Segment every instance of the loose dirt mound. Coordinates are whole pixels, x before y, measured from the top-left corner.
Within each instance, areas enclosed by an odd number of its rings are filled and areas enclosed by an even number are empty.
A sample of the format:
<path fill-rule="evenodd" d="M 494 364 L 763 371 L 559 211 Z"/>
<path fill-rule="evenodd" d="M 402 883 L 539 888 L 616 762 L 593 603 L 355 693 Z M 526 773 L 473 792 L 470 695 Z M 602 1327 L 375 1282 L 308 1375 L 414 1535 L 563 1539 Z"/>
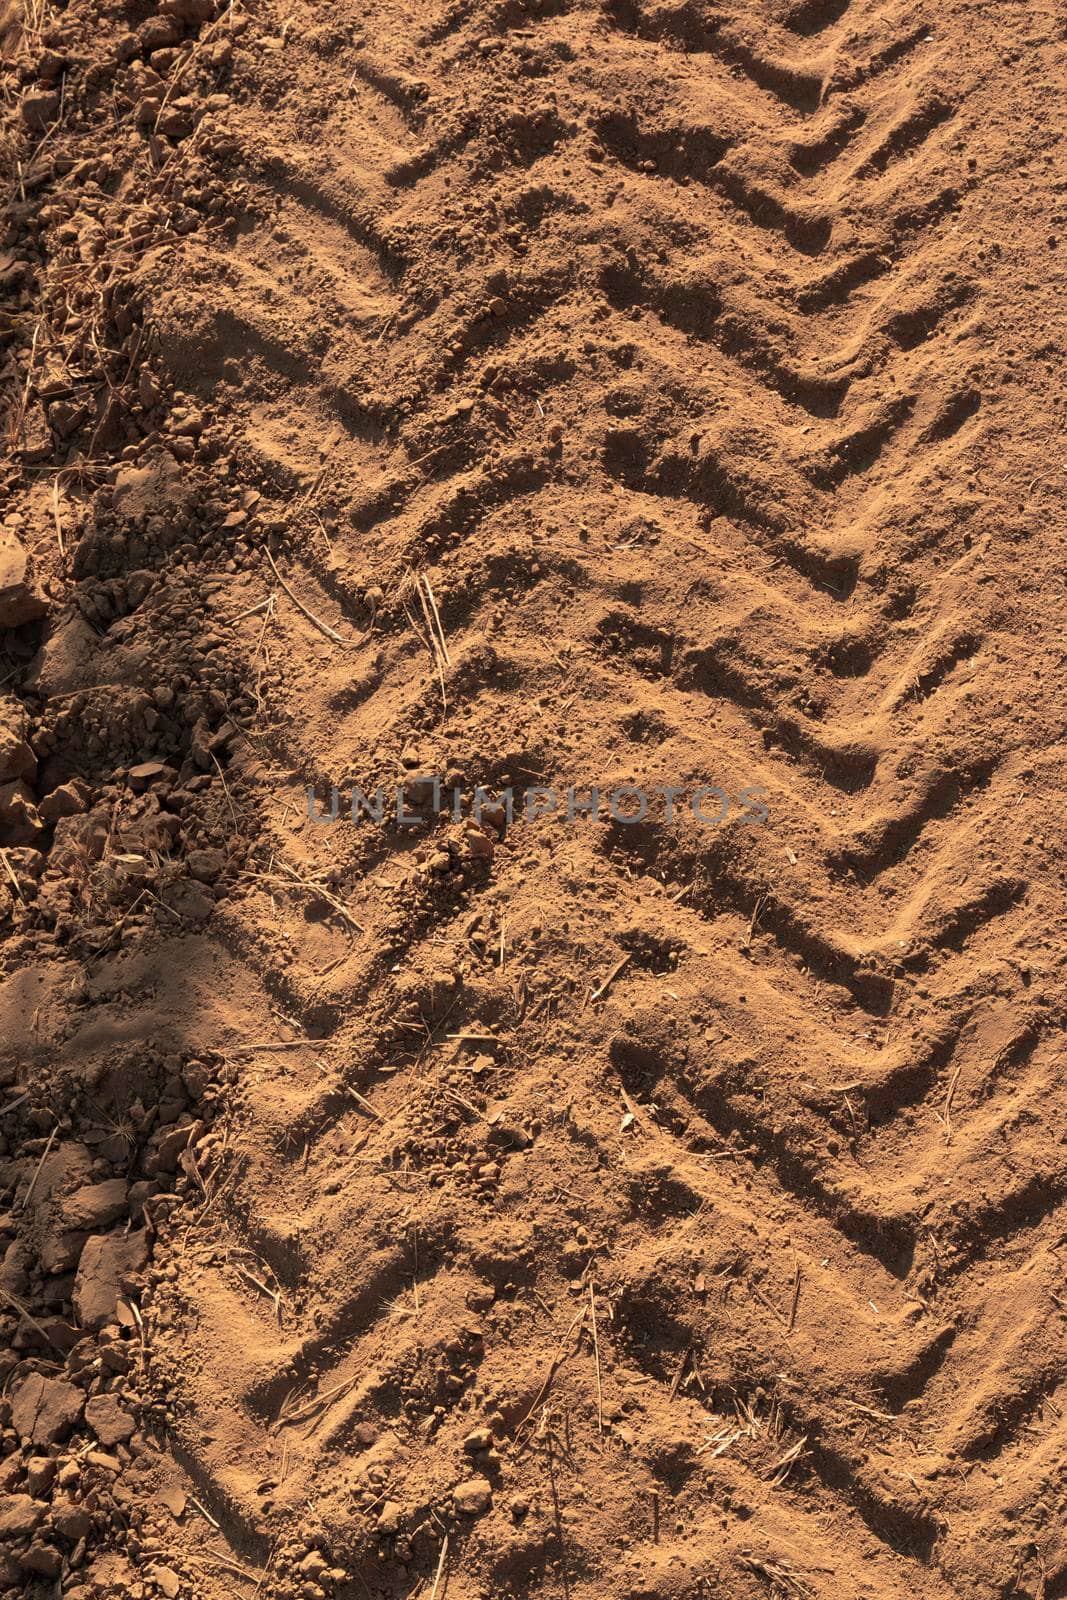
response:
<path fill-rule="evenodd" d="M 0 1171 L 7 1197 L 0 1265 L 0 1595 L 674 1599 L 1064 1600 L 1064 1451 L 1064 972 L 1062 394 L 1061 28 L 1050 8 L 826 0 L 336 5 L 26 4 L 0 13 L 10 179 L 0 271 L 9 497 L 0 532 Z M 620 785 L 651 797 L 640 821 L 608 808 Z M 348 818 L 353 785 L 384 814 Z"/>

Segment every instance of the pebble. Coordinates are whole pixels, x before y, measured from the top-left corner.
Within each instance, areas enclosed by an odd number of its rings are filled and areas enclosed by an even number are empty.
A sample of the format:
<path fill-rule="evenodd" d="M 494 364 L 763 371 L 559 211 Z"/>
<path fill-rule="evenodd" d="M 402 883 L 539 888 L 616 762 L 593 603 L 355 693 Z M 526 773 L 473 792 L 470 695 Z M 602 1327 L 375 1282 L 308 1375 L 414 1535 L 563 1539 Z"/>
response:
<path fill-rule="evenodd" d="M 28 1376 L 13 1390 L 11 1398 L 11 1424 L 22 1438 L 39 1445 L 50 1444 L 65 1436 L 81 1415 L 84 1397 L 80 1389 L 65 1381 L 33 1373 Z"/>
<path fill-rule="evenodd" d="M 85 1417 L 103 1446 L 112 1446 L 127 1441 L 133 1434 L 135 1427 L 134 1420 L 120 1405 L 113 1393 L 102 1393 L 90 1398 L 85 1404 Z"/>
<path fill-rule="evenodd" d="M 91 791 L 81 779 L 73 779 L 49 792 L 41 801 L 38 810 L 43 823 L 53 823 L 61 818 L 82 814 L 87 810 Z"/>
<path fill-rule="evenodd" d="M 59 91 L 49 90 L 29 90 L 21 99 L 19 109 L 21 120 L 28 129 L 37 132 L 43 132 L 59 111 L 60 99 Z"/>
<path fill-rule="evenodd" d="M 30 557 L 21 543 L 9 528 L 0 528 L 0 627 L 13 628 L 38 619 L 45 614 L 46 604 L 32 591 L 32 571 Z"/>
<path fill-rule="evenodd" d="M 86 1508 L 65 1498 L 53 1499 L 51 1510 L 51 1523 L 61 1537 L 74 1541 L 87 1537 L 92 1528 L 92 1517 Z"/>
<path fill-rule="evenodd" d="M 28 720 L 19 707 L 9 711 L 0 711 L 0 782 L 6 782 L 20 779 L 32 783 L 37 774 L 37 764 L 34 753 L 27 740 Z"/>
<path fill-rule="evenodd" d="M 225 866 L 225 858 L 222 851 L 217 849 L 195 849 L 188 852 L 187 863 L 191 876 L 204 883 L 213 883 L 221 876 Z"/>
<path fill-rule="evenodd" d="M 455 1510 L 465 1515 L 474 1516 L 483 1514 L 492 1506 L 492 1488 L 488 1480 L 479 1476 L 463 1482 L 455 1487 L 452 1496 Z"/>
<path fill-rule="evenodd" d="M 71 1229 L 99 1230 L 107 1227 L 125 1214 L 128 1190 L 125 1180 L 116 1178 L 80 1188 L 63 1203 L 62 1212 L 64 1225 Z"/>
<path fill-rule="evenodd" d="M 15 1539 L 32 1533 L 45 1515 L 47 1506 L 23 1492 L 0 1497 L 0 1539 Z"/>
<path fill-rule="evenodd" d="M 20 1565 L 25 1571 L 34 1572 L 49 1578 L 57 1577 L 62 1570 L 63 1560 L 61 1553 L 56 1547 L 36 1540 L 18 1559 Z"/>
<path fill-rule="evenodd" d="M 97 1331 L 113 1320 L 118 1299 L 126 1286 L 147 1264 L 148 1254 L 145 1232 L 141 1231 L 124 1237 L 119 1234 L 90 1236 L 82 1253 L 73 1295 L 74 1309 L 81 1325 L 92 1331 Z"/>
<path fill-rule="evenodd" d="M 400 1503 L 394 1500 L 386 1500 L 382 1507 L 377 1522 L 377 1530 L 380 1535 L 392 1536 L 398 1533 L 403 1519 L 403 1508 Z"/>

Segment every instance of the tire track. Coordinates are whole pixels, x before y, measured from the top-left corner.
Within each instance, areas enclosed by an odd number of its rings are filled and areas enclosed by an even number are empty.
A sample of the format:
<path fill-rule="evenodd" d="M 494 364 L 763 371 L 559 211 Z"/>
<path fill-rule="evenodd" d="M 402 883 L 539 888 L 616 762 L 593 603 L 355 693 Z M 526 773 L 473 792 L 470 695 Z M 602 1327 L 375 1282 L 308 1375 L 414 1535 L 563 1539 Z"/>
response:
<path fill-rule="evenodd" d="M 299 94 L 326 113 L 342 82 L 360 87 L 340 123 L 363 142 L 355 161 L 273 130 L 272 153 L 240 148 L 253 188 L 249 229 L 217 265 L 217 334 L 191 340 L 221 370 L 235 341 L 263 368 L 250 398 L 231 396 L 257 482 L 290 500 L 277 543 L 314 610 L 353 630 L 351 663 L 309 660 L 303 625 L 284 623 L 289 679 L 276 745 L 293 769 L 372 782 L 453 758 L 465 781 L 576 780 L 574 754 L 596 749 L 628 780 L 700 779 L 707 761 L 767 779 L 791 841 L 731 831 L 697 847 L 677 829 L 548 835 L 524 825 L 453 901 L 439 894 L 427 856 L 394 834 L 382 848 L 273 827 L 278 860 L 360 895 L 358 934 L 292 954 L 279 937 L 249 962 L 306 1035 L 296 1071 L 257 1071 L 234 1113 L 233 1141 L 252 1161 L 205 1249 L 222 1258 L 198 1282 L 184 1454 L 210 1503 L 254 1541 L 305 1516 L 311 1479 L 316 1533 L 366 1583 L 381 1545 L 431 1582 L 444 1506 L 464 1467 L 463 1433 L 486 1414 L 507 1458 L 493 1491 L 547 1496 L 532 1531 L 454 1537 L 493 1592 L 596 1594 L 702 1593 L 728 1570 L 737 1593 L 837 1594 L 862 1569 L 878 1595 L 979 1593 L 953 1519 L 967 1507 L 991 1549 L 1000 1526 L 947 1461 L 998 1460 L 1006 1505 L 1023 1506 L 1054 1446 L 1028 1437 L 1052 1407 L 1061 1368 L 1041 1351 L 1057 1305 L 1011 1334 L 990 1286 L 1051 1269 L 1062 1187 L 1037 1134 L 1004 1151 L 1004 1127 L 1043 1127 L 1048 1012 L 1010 1035 L 981 1095 L 976 1019 L 999 992 L 1017 998 L 1031 882 L 1021 847 L 993 844 L 1031 755 L 1000 714 L 975 715 L 996 680 L 996 611 L 952 516 L 914 530 L 926 500 L 971 470 L 986 418 L 972 345 L 984 315 L 982 290 L 944 261 L 944 222 L 974 185 L 954 139 L 968 87 L 909 7 L 622 5 L 454 9 L 422 27 L 419 78 L 381 43 L 299 62 Z M 578 1288 L 600 1303 L 611 1385 L 637 1401 L 605 1430 L 591 1391 L 587 1325 L 549 1403 L 542 1391 Z M 429 575 L 452 653 L 449 739 L 425 651 L 404 621 L 411 572 Z M 574 1428 L 598 1481 L 612 1554 L 558 1508 Z M 231 1405 L 206 1449 L 195 1438 L 214 1372 L 233 1372 Z M 232 1269 L 245 1251 L 268 1264 L 287 1307 L 280 1333 L 265 1295 Z M 417 1467 L 420 1486 L 396 1534 L 377 1520 Z M 266 903 L 252 887 L 226 928 L 236 950 Z M 648 1494 L 678 1513 L 677 1540 L 647 1526 Z M 610 970 L 622 949 L 631 961 L 602 1000 L 587 975 Z M 569 925 L 530 940 L 563 889 Z M 377 588 L 376 632 L 356 644 L 368 592 Z M 289 459 L 271 444 L 271 416 L 290 427 Z M 724 1515 L 690 1536 L 708 1494 Z M 979 1366 L 987 1387 L 961 1404 L 960 1387 Z M 415 19 L 396 6 L 383 13 L 407 37 Z M 343 435 L 325 454 L 311 447 L 336 421 Z M 737 1440 L 702 1462 L 739 1417 Z M 731 1507 L 759 1507 L 744 1532 Z"/>

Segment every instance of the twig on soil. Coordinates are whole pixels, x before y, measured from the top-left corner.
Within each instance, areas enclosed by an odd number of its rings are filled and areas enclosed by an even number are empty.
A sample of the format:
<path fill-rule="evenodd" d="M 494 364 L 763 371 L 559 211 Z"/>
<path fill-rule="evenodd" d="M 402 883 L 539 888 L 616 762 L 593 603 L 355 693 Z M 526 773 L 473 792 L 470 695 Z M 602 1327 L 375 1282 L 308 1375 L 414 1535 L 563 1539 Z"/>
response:
<path fill-rule="evenodd" d="M 956 1066 L 948 1089 L 943 1113 L 935 1113 L 944 1126 L 946 1142 L 951 1141 L 952 1134 L 951 1113 L 954 1096 L 962 1070 L 962 1062 Z"/>
<path fill-rule="evenodd" d="M 567 1342 L 573 1332 L 584 1320 L 588 1312 L 588 1307 L 583 1306 L 571 1321 L 564 1333 L 541 1386 L 527 1411 L 516 1425 L 515 1432 L 524 1426 L 547 1394 L 557 1371 L 562 1363 Z"/>
<path fill-rule="evenodd" d="M 692 1349 L 690 1344 L 684 1351 L 673 1379 L 668 1398 L 672 1401 L 677 1393 L 690 1360 Z"/>
<path fill-rule="evenodd" d="M 20 901 L 25 899 L 17 878 L 10 864 L 6 849 L 0 849 L 0 859 L 14 889 L 16 895 Z"/>
<path fill-rule="evenodd" d="M 256 1599 L 274 1564 L 280 1541 L 280 1537 L 272 1547 L 263 1570 L 252 1596 L 252 1600 Z M 284 1469 L 281 1476 L 283 1481 L 287 1473 Z"/>
<path fill-rule="evenodd" d="M 768 1470 L 766 1475 L 774 1487 L 780 1486 L 788 1476 L 793 1467 L 803 1454 L 807 1443 L 806 1435 L 788 1449 Z"/>
<path fill-rule="evenodd" d="M 203 1561 L 191 1558 L 192 1562 L 203 1570 L 204 1564 L 216 1565 L 232 1572 L 241 1577 L 248 1583 L 257 1583 L 255 1575 L 247 1572 L 226 1558 L 213 1553 L 206 1554 Z"/>
<path fill-rule="evenodd" d="M 220 778 L 235 830 L 240 832 L 240 824 L 237 812 L 233 802 L 224 772 L 216 754 L 212 751 L 212 759 Z"/>
<path fill-rule="evenodd" d="M 265 550 L 267 559 L 280 585 L 304 616 L 330 640 L 344 649 L 355 649 L 359 641 L 348 641 L 327 623 L 317 616 L 300 600 L 281 574 L 269 550 Z"/>
<path fill-rule="evenodd" d="M 890 1413 L 879 1411 L 863 1404 L 843 1397 L 839 1397 L 837 1403 L 881 1421 L 890 1422 L 899 1422 L 899 1418 Z"/>
<path fill-rule="evenodd" d="M 298 504 L 298 508 L 303 506 L 309 501 L 319 488 L 326 473 L 330 455 L 342 436 L 341 430 L 337 430 L 336 434 L 320 447 L 320 467 L 305 492 Z"/>
<path fill-rule="evenodd" d="M 810 1596 L 812 1591 L 798 1579 L 794 1571 L 782 1563 L 745 1554 L 739 1554 L 736 1558 L 740 1566 L 766 1579 L 773 1585 L 799 1596 Z"/>
<path fill-rule="evenodd" d="M 589 1307 L 590 1311 L 596 1376 L 598 1433 L 603 1433 L 603 1398 L 600 1356 L 595 1307 L 595 1286 L 593 1280 L 589 1282 Z"/>
<path fill-rule="evenodd" d="M 449 1545 L 449 1537 L 446 1532 L 443 1540 L 436 1571 L 429 1597 L 429 1600 L 435 1600 L 438 1592 L 448 1553 Z"/>
<path fill-rule="evenodd" d="M 615 980 L 632 960 L 632 952 L 627 952 L 615 966 L 601 984 L 590 993 L 590 1000 L 595 1001 L 602 997 L 608 990 Z"/>
<path fill-rule="evenodd" d="M 46 1330 L 33 1316 L 21 1300 L 4 1288 L 0 1286 L 0 1296 L 54 1349 L 61 1355 L 65 1356 L 60 1346 L 55 1343 Z"/>
<path fill-rule="evenodd" d="M 220 1524 L 202 1504 L 201 1502 L 191 1495 L 188 1495 L 188 1503 L 203 1516 L 208 1523 L 217 1530 L 221 1532 Z"/>
<path fill-rule="evenodd" d="M 444 668 L 446 664 L 450 664 L 447 653 L 447 648 L 438 636 L 420 578 L 416 576 L 415 585 L 426 623 L 428 636 L 424 635 L 405 603 L 404 610 L 412 629 L 429 650 L 433 659 L 437 672 L 442 699 L 442 713 L 447 714 L 447 697 L 445 685 Z"/>
<path fill-rule="evenodd" d="M 633 1124 L 640 1128 L 645 1126 L 645 1120 L 639 1108 L 631 1098 L 625 1089 L 620 1087 L 620 1094 L 628 1115 L 623 1121 L 623 1129 L 629 1126 L 631 1118 Z"/>
<path fill-rule="evenodd" d="M 59 508 L 59 487 L 57 478 L 53 480 L 52 501 L 52 507 L 60 555 L 65 558 L 66 550 L 62 524 Z"/>
<path fill-rule="evenodd" d="M 256 614 L 270 606 L 272 596 L 267 596 L 265 599 L 247 608 L 229 620 L 232 625 L 246 618 Z"/>
<path fill-rule="evenodd" d="M 262 1050 L 270 1051 L 308 1048 L 315 1049 L 321 1049 L 321 1041 L 303 1040 L 293 1040 L 289 1041 L 267 1041 L 255 1043 L 243 1044 L 236 1047 L 235 1053 L 239 1054 Z"/>
<path fill-rule="evenodd" d="M 755 904 L 750 922 L 747 936 L 743 948 L 750 946 L 753 938 L 760 913 L 766 901 L 766 896 L 764 895 L 758 898 Z"/>
<path fill-rule="evenodd" d="M 787 1331 L 791 1333 L 795 1327 L 800 1298 L 802 1277 L 799 1260 L 796 1264 L 792 1299 L 787 1327 Z"/>
<path fill-rule="evenodd" d="M 437 605 L 428 576 L 424 573 L 422 579 L 436 626 L 437 634 L 444 659 L 446 665 L 451 666 L 451 661 Z"/>
<path fill-rule="evenodd" d="M 136 1302 L 130 1299 L 128 1303 L 138 1330 L 142 1368 L 146 1366 L 147 1352 L 146 1330 L 141 1312 Z"/>
<path fill-rule="evenodd" d="M 445 1086 L 444 1091 L 448 1096 L 459 1104 L 479 1122 L 484 1114 L 471 1102 L 449 1086 Z"/>
<path fill-rule="evenodd" d="M 250 873 L 249 878 L 253 881 L 258 881 L 279 883 L 289 887 L 297 886 L 323 900 L 334 909 L 350 929 L 360 933 L 365 932 L 365 928 L 353 918 L 341 901 L 322 886 L 302 876 L 283 862 L 279 862 L 280 873 Z"/>
<path fill-rule="evenodd" d="M 59 1125 L 57 1121 L 50 1135 L 36 1167 L 25 1195 L 21 1201 L 21 1210 L 28 1208 L 45 1162 L 53 1146 L 59 1130 Z"/>
<path fill-rule="evenodd" d="M 246 1280 L 270 1299 L 274 1305 L 276 1318 L 280 1328 L 283 1322 L 282 1306 L 280 1293 L 271 1289 L 253 1274 L 246 1269 L 238 1262 L 233 1262 L 235 1268 Z"/>
<path fill-rule="evenodd" d="M 788 1326 L 787 1320 L 780 1311 L 773 1303 L 759 1288 L 755 1283 L 749 1281 L 748 1288 L 783 1326 Z"/>
<path fill-rule="evenodd" d="M 354 1089 L 350 1089 L 349 1091 L 353 1098 L 362 1109 L 369 1115 L 376 1120 L 380 1121 L 384 1120 L 381 1115 L 367 1099 L 359 1092 Z"/>

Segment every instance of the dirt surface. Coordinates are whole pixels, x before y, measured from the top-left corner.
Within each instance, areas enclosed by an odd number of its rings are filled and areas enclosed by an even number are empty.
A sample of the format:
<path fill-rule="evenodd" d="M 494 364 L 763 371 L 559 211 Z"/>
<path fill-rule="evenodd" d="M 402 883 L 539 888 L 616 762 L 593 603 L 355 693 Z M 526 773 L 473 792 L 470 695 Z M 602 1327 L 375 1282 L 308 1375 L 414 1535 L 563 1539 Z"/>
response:
<path fill-rule="evenodd" d="M 5 4 L 0 341 L 7 449 L 0 568 L 0 1595 L 446 1600 L 1065 1600 L 1065 974 L 1063 389 L 1065 28 L 1052 4 L 820 0 L 376 0 L 355 4 Z M 612 818 L 606 797 L 623 784 L 652 797 L 643 821 Z M 345 817 L 352 786 L 386 795 L 383 821 Z M 721 788 L 726 817 L 701 822 L 692 796 Z M 553 789 L 560 810 L 527 815 L 528 788 Z"/>

